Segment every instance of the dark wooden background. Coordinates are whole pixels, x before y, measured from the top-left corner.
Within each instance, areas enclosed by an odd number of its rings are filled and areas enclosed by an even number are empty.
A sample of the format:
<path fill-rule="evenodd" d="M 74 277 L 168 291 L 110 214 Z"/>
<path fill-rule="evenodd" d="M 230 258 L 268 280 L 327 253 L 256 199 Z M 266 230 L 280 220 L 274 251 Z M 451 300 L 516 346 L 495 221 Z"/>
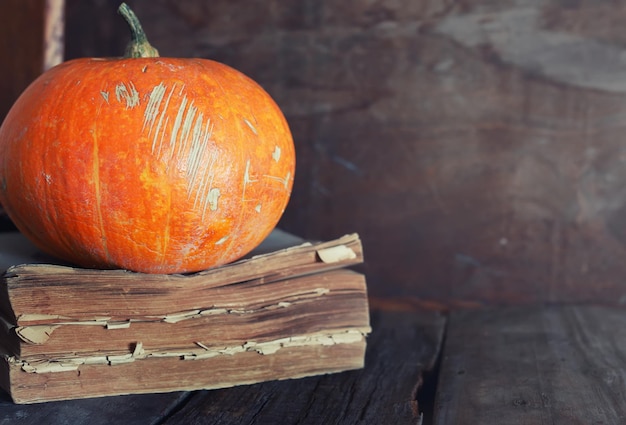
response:
<path fill-rule="evenodd" d="M 44 66 L 44 0 L 0 0 L 0 47 L 0 109 L 0 121 L 2 120 L 10 108 L 13 102 L 36 75 L 40 73 Z"/>
<path fill-rule="evenodd" d="M 294 194 L 280 226 L 308 238 L 326 239 L 357 231 L 364 241 L 369 289 L 374 298 L 402 298 L 409 303 L 442 307 L 474 304 L 596 301 L 617 304 L 626 303 L 626 3 L 612 0 L 540 0 L 529 2 L 510 0 L 376 0 L 209 0 L 129 0 L 153 44 L 166 56 L 199 56 L 226 62 L 254 78 L 270 92 L 285 112 L 296 141 L 298 163 Z M 129 33 L 115 11 L 118 2 L 109 0 L 67 0 L 66 57 L 121 55 Z"/>

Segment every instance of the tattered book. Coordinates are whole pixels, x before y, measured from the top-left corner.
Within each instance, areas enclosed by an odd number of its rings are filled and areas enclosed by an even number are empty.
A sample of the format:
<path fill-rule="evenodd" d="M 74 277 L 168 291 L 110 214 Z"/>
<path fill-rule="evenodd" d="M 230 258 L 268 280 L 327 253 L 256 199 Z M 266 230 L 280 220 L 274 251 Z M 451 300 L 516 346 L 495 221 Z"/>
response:
<path fill-rule="evenodd" d="M 0 386 L 8 392 L 17 404 L 124 394 L 219 388 L 279 379 L 290 379 L 363 368 L 366 338 L 370 331 L 366 283 L 364 275 L 349 268 L 364 261 L 360 238 L 355 234 L 324 242 L 307 243 L 289 234 L 276 229 L 263 244 L 247 258 L 221 267 L 186 275 L 155 275 L 116 270 L 90 270 L 59 264 L 41 254 L 19 234 L 0 234 L 0 266 L 5 270 L 0 291 L 0 339 L 1 361 Z"/>

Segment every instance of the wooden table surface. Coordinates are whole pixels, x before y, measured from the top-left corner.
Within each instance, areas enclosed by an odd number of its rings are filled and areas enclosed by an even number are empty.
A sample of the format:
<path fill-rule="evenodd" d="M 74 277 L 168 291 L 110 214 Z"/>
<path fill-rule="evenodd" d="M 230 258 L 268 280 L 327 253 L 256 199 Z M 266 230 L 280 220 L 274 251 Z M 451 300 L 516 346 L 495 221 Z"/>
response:
<path fill-rule="evenodd" d="M 563 305 L 559 306 L 495 309 L 476 311 L 453 312 L 447 325 L 446 340 L 443 350 L 435 410 L 435 424 L 475 425 L 482 424 L 532 425 L 537 424 L 626 424 L 626 310 L 592 305 Z"/>
<path fill-rule="evenodd" d="M 5 396 L 0 397 L 0 424 L 201 424 L 432 424 L 441 425 L 486 424 L 626 424 L 626 310 L 596 305 L 554 305 L 543 306 L 457 310 L 445 315 L 436 312 L 413 309 L 385 308 L 372 310 L 373 332 L 369 338 L 365 369 L 331 375 L 237 387 L 220 390 L 112 397 L 16 406 Z"/>

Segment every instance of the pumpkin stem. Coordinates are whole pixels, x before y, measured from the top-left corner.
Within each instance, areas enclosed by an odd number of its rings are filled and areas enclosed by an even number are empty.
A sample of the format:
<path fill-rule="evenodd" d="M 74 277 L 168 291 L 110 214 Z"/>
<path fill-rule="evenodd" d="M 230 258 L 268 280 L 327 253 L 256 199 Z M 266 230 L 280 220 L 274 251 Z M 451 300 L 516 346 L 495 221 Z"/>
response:
<path fill-rule="evenodd" d="M 159 57 L 158 50 L 152 46 L 151 46 L 141 25 L 138 18 L 126 3 L 122 3 L 118 9 L 118 13 L 123 16 L 130 28 L 131 32 L 131 40 L 127 46 L 125 56 L 127 58 Z"/>

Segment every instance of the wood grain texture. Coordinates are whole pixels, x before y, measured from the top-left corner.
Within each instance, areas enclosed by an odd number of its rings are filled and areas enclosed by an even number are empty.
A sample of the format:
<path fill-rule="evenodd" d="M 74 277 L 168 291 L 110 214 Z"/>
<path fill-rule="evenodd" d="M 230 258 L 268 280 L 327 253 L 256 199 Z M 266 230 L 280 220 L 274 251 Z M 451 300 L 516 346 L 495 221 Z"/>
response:
<path fill-rule="evenodd" d="M 418 424 L 421 407 L 417 405 L 416 393 L 424 373 L 433 367 L 440 347 L 445 318 L 437 314 L 417 311 L 392 312 L 390 311 L 372 313 L 373 332 L 368 342 L 365 370 L 291 381 L 272 382 L 223 390 L 196 393 L 185 406 L 165 421 L 164 425 L 186 424 L 332 424 Z"/>
<path fill-rule="evenodd" d="M 45 70 L 59 63 L 63 60 L 64 12 L 65 0 L 3 0 L 0 4 L 0 61 L 1 65 L 0 72 L 0 124 L 14 102 L 25 88 Z M 0 219 L 4 213 L 0 209 Z"/>
<path fill-rule="evenodd" d="M 65 0 L 46 0 L 44 23 L 44 49 L 43 70 L 47 70 L 60 63 L 64 60 L 64 47 L 65 25 Z"/>
<path fill-rule="evenodd" d="M 626 377 L 626 311 L 599 306 L 553 306 L 547 307 L 497 309 L 453 313 L 448 325 L 442 360 L 435 411 L 435 424 L 592 424 L 612 424 L 623 423 L 626 411 L 623 394 Z"/>
<path fill-rule="evenodd" d="M 113 424 L 136 425 L 155 424 L 179 405 L 190 395 L 186 391 L 176 393 L 139 395 L 77 400 L 31 405 L 15 405 L 4 392 L 0 396 L 0 424 L 37 425 L 41 424 L 62 425 L 68 424 L 77 425 L 106 425 Z"/>
<path fill-rule="evenodd" d="M 543 0 L 534 2 L 474 0 L 382 1 L 299 0 L 241 4 L 228 1 L 158 0 L 149 3 L 131 2 L 153 42 L 164 55 L 209 57 L 231 64 L 260 82 L 281 105 L 293 130 L 298 160 L 294 192 L 281 226 L 309 238 L 326 239 L 352 231 L 361 233 L 368 259 L 365 269 L 374 296 L 412 296 L 445 303 L 461 300 L 490 303 L 597 300 L 622 304 L 626 269 L 626 171 L 623 145 L 626 116 L 625 8 L 611 2 Z M 119 21 L 103 2 L 69 0 L 70 54 L 120 54 L 127 37 Z"/>
<path fill-rule="evenodd" d="M 22 91 L 42 72 L 44 57 L 44 32 L 45 0 L 5 0 L 0 3 L 0 15 L 2 23 L 0 27 L 0 74 L 0 119 L 1 123 L 9 109 Z M 23 30 L 28 27 L 28 31 Z"/>

